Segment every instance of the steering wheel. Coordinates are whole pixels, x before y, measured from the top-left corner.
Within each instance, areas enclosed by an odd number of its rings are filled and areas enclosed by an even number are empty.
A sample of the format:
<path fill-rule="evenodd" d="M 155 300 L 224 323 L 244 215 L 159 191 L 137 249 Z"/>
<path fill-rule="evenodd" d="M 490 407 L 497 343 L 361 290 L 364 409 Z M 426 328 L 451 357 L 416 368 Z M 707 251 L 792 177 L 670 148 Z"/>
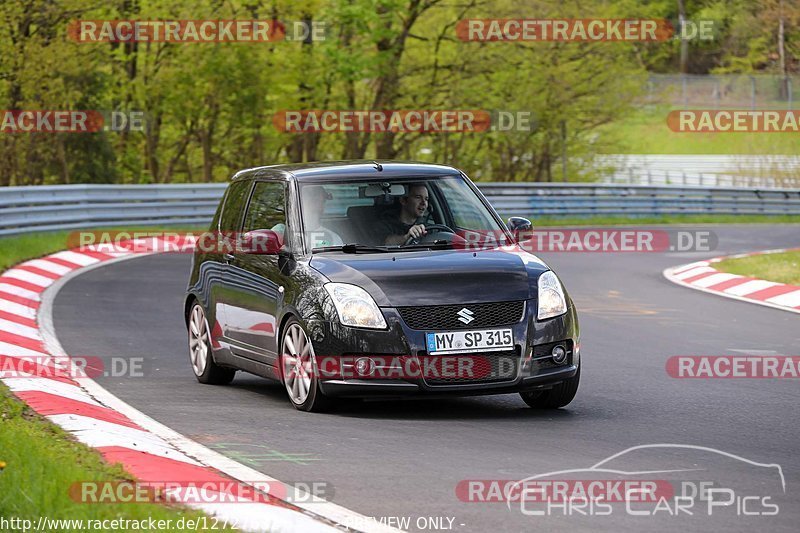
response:
<path fill-rule="evenodd" d="M 411 244 L 420 244 L 425 238 L 429 236 L 431 232 L 448 232 L 455 235 L 455 231 L 451 228 L 445 225 L 441 224 L 431 224 L 425 226 L 426 231 L 427 233 L 421 237 L 418 238 L 410 237 L 404 242 L 403 246 Z"/>

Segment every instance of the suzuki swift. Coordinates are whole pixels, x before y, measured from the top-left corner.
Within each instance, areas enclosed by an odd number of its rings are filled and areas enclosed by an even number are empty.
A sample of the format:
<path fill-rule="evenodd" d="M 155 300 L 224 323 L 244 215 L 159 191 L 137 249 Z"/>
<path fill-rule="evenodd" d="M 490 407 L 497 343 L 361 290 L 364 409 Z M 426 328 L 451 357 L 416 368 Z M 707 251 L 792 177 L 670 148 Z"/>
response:
<path fill-rule="evenodd" d="M 573 400 L 581 377 L 579 330 L 576 308 L 556 273 L 523 246 L 532 229 L 528 219 L 513 217 L 505 224 L 476 186 L 459 169 L 435 164 L 355 161 L 260 167 L 238 172 L 231 181 L 213 219 L 209 232 L 197 240 L 184 310 L 192 369 L 200 383 L 229 384 L 238 369 L 282 382 L 294 407 L 304 411 L 323 411 L 340 398 L 386 398 L 519 393 L 526 404 L 536 408 L 560 408 Z"/>

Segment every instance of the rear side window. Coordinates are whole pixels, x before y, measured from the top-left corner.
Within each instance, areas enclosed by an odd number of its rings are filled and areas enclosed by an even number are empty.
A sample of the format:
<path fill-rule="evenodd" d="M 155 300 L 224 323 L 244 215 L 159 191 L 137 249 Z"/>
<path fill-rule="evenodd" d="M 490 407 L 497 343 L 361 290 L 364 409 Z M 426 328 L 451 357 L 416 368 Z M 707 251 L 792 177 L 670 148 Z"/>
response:
<path fill-rule="evenodd" d="M 229 186 L 224 205 L 220 219 L 220 231 L 238 231 L 240 226 L 243 211 L 249 190 L 251 185 L 251 181 L 236 181 Z"/>
<path fill-rule="evenodd" d="M 244 232 L 260 229 L 270 229 L 283 233 L 286 224 L 284 184 L 275 182 L 258 182 L 255 186 L 248 208 L 244 226 Z"/>

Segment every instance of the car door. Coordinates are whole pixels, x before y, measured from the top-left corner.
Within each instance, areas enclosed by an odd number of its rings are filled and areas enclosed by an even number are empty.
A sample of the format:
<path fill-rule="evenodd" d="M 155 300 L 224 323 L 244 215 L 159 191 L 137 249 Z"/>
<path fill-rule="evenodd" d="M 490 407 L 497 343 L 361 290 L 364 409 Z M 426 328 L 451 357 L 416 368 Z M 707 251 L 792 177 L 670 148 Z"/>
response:
<path fill-rule="evenodd" d="M 252 180 L 239 180 L 231 183 L 226 192 L 217 226 L 213 228 L 212 238 L 203 241 L 206 248 L 206 258 L 200 268 L 200 284 L 208 289 L 209 300 L 210 322 L 212 345 L 220 344 L 225 348 L 230 348 L 228 340 L 225 335 L 226 309 L 230 292 L 229 283 L 230 278 L 231 262 L 234 257 L 223 244 L 225 236 L 237 235 L 241 227 L 245 208 L 253 184 Z M 216 355 L 223 361 L 229 358 L 228 350 L 224 350 Z"/>
<path fill-rule="evenodd" d="M 229 340 L 234 353 L 242 357 L 273 365 L 277 356 L 278 313 L 288 278 L 281 272 L 278 255 L 264 255 L 250 254 L 242 250 L 235 250 L 229 268 L 225 312 L 225 335 Z M 276 231 L 281 238 L 288 236 L 289 226 L 286 215 L 286 183 L 281 181 L 257 181 L 254 186 L 246 209 L 241 232 L 245 234 L 250 231 L 266 229 Z"/>

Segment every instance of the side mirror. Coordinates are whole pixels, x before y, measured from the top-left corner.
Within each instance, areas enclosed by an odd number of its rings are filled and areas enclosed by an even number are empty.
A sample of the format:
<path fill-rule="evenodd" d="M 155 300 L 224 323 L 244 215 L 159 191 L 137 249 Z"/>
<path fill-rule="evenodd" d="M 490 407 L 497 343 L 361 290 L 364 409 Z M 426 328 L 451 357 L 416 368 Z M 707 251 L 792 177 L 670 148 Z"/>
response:
<path fill-rule="evenodd" d="M 531 221 L 522 217 L 511 217 L 508 219 L 507 226 L 517 243 L 531 238 L 533 230 L 533 226 Z"/>
<path fill-rule="evenodd" d="M 241 243 L 241 248 L 243 253 L 253 255 L 277 255 L 282 247 L 282 240 L 278 233 L 272 230 L 266 229 L 260 229 L 247 232 L 242 236 Z"/>

